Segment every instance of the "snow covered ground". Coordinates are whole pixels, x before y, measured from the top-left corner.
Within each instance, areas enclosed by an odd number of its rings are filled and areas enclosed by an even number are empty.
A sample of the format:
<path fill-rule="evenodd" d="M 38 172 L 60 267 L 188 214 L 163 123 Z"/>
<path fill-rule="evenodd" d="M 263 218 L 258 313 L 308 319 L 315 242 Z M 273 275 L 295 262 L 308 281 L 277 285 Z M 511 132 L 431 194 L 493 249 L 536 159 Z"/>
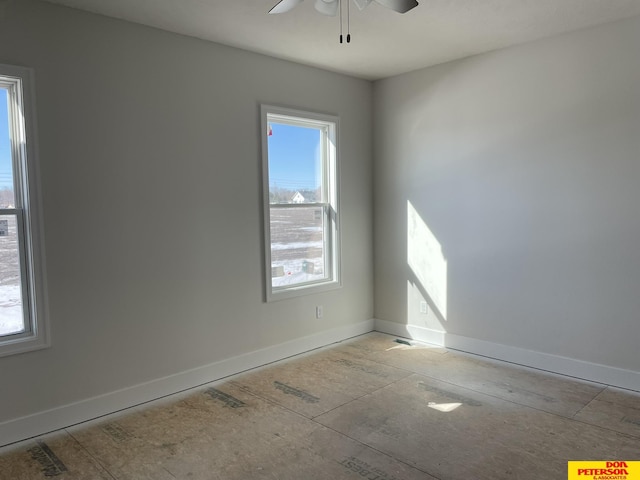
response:
<path fill-rule="evenodd" d="M 283 266 L 284 275 L 272 277 L 272 286 L 274 287 L 304 283 L 321 280 L 325 278 L 324 271 L 324 266 L 321 258 L 313 261 L 302 259 L 295 259 L 291 261 L 279 262 L 279 265 Z M 305 268 L 305 262 L 313 264 L 313 273 L 309 273 L 305 270 L 310 270 L 309 267 Z"/>
<path fill-rule="evenodd" d="M 16 228 L 16 220 L 14 215 L 2 215 L 0 218 L 3 222 L 2 236 L 0 234 L 0 336 L 9 334 L 18 333 L 24 330 L 21 294 L 19 258 Z"/>
<path fill-rule="evenodd" d="M 21 297 L 21 289 L 19 285 L 0 285 L 0 335 L 4 335 L 22 332 L 24 327 L 23 322 L 23 315 Z"/>
<path fill-rule="evenodd" d="M 323 218 L 321 208 L 314 207 L 291 209 L 271 209 L 271 248 L 272 272 L 272 286 L 276 287 L 311 282 L 325 278 L 323 229 Z"/>
<path fill-rule="evenodd" d="M 299 242 L 277 243 L 272 243 L 271 246 L 272 251 L 274 250 L 297 249 L 306 249 L 304 250 L 315 248 L 321 249 L 323 246 L 323 241 L 309 241 L 307 242 Z M 317 230 L 321 232 L 321 228 Z"/>

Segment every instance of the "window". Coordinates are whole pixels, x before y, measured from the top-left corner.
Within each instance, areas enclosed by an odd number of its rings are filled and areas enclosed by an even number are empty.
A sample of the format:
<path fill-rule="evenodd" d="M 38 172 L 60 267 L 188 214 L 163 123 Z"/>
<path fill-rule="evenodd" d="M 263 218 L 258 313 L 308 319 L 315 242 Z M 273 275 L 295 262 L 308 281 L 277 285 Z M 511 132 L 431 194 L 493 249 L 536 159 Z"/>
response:
<path fill-rule="evenodd" d="M 44 281 L 42 273 L 37 204 L 37 180 L 34 130 L 32 73 L 28 68 L 0 65 L 0 356 L 41 348 L 49 345 L 45 317 L 45 306 Z"/>
<path fill-rule="evenodd" d="M 266 294 L 267 301 L 340 287 L 339 256 L 339 229 L 337 147 L 338 117 L 262 105 L 263 153 L 263 182 L 265 221 Z"/>

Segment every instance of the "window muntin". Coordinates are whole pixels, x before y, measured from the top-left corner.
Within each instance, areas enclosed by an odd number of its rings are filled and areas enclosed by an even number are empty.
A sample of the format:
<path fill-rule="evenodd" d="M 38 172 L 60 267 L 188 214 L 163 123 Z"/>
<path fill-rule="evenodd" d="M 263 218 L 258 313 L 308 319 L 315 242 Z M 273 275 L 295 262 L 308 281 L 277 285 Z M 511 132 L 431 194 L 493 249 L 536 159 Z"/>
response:
<path fill-rule="evenodd" d="M 262 106 L 262 120 L 264 136 L 263 145 L 265 208 L 265 242 L 267 301 L 339 286 L 337 139 L 338 117 L 273 107 Z"/>
<path fill-rule="evenodd" d="M 48 345 L 48 337 L 46 328 L 44 282 L 42 271 L 37 210 L 36 167 L 31 76 L 31 70 L 21 67 L 0 65 L 0 356 L 41 348 Z"/>

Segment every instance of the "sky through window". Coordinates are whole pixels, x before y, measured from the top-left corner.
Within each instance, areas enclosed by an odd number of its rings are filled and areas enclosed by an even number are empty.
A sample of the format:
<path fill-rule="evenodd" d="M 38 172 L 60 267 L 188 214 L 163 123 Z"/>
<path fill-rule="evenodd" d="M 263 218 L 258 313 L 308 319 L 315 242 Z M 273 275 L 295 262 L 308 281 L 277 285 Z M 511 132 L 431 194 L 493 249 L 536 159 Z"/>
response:
<path fill-rule="evenodd" d="M 8 92 L 4 89 L 0 89 L 0 189 L 7 188 L 12 188 L 13 184 L 12 171 L 11 153 L 9 132 L 8 123 L 8 115 L 7 102 Z"/>
<path fill-rule="evenodd" d="M 314 190 L 321 185 L 320 143 L 321 133 L 319 129 L 275 123 L 270 123 L 270 133 L 268 137 L 269 159 L 269 181 L 270 187 L 276 187 L 284 189 L 298 190 L 303 189 Z"/>

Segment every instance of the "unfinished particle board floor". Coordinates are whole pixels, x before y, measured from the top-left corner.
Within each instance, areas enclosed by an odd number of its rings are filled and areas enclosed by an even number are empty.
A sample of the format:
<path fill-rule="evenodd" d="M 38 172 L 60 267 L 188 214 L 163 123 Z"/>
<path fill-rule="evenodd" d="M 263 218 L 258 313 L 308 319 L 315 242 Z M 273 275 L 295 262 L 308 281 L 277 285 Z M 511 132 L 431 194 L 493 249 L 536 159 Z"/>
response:
<path fill-rule="evenodd" d="M 226 382 L 198 389 L 169 401 L 157 402 L 0 450 L 0 478 L 14 479 L 203 480 L 287 479 L 456 480 L 566 478 L 568 460 L 640 460 L 640 395 L 426 346 L 408 346 L 395 342 L 395 337 L 373 333 L 238 376 Z"/>

